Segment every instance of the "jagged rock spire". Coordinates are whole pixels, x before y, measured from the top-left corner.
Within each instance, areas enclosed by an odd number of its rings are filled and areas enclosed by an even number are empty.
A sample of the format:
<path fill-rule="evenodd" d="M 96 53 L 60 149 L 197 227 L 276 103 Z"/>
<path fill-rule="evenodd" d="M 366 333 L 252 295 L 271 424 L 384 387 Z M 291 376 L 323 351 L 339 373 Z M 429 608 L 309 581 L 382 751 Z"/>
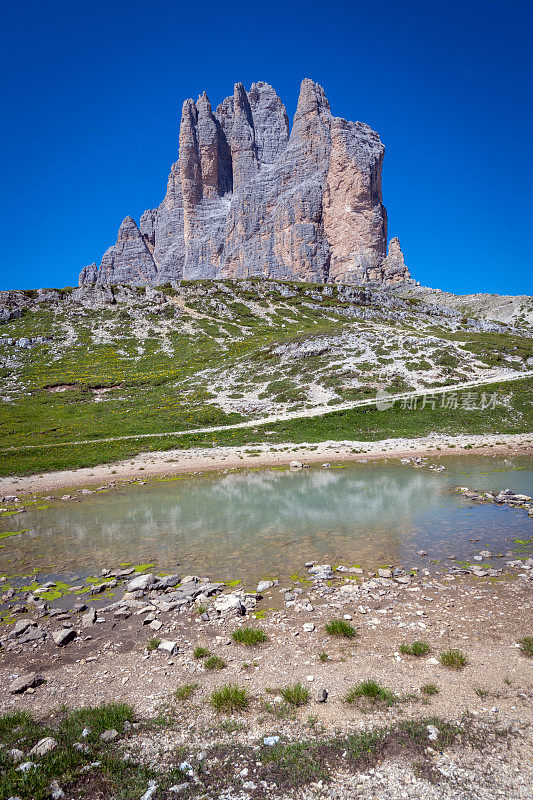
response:
<path fill-rule="evenodd" d="M 233 121 L 230 146 L 233 169 L 233 187 L 234 191 L 254 177 L 258 169 L 258 162 L 252 113 L 248 97 L 242 83 L 235 83 L 234 90 Z"/>
<path fill-rule="evenodd" d="M 97 285 L 109 285 L 113 283 L 131 283 L 137 285 L 145 285 L 149 283 L 155 278 L 157 271 L 155 263 L 148 247 L 141 234 L 137 225 L 131 216 L 127 216 L 122 222 L 118 232 L 116 244 L 107 250 L 102 259 L 98 273 Z"/>
<path fill-rule="evenodd" d="M 383 260 L 383 282 L 388 285 L 398 283 L 410 278 L 410 273 L 408 268 L 405 264 L 404 257 L 398 237 L 393 237 L 389 242 L 387 257 Z"/>

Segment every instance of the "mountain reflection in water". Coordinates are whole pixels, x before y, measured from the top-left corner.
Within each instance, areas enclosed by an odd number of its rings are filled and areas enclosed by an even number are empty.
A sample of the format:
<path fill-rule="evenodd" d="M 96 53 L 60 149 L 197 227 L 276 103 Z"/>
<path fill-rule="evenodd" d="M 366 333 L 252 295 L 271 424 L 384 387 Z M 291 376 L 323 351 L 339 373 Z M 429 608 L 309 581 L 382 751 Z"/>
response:
<path fill-rule="evenodd" d="M 170 571 L 183 569 L 224 579 L 241 578 L 251 581 L 267 575 L 284 576 L 302 569 L 305 560 L 372 564 L 393 563 L 415 564 L 417 548 L 455 548 L 457 558 L 464 554 L 469 538 L 482 532 L 489 543 L 510 536 L 531 535 L 531 521 L 523 514 L 486 505 L 469 510 L 463 499 L 450 492 L 450 486 L 468 485 L 486 489 L 511 487 L 517 491 L 532 491 L 532 459 L 516 459 L 509 464 L 500 459 L 455 459 L 442 474 L 392 463 L 359 464 L 341 469 L 314 468 L 295 472 L 268 470 L 160 481 L 84 497 L 81 503 L 65 502 L 42 511 L 31 511 L 16 517 L 17 528 L 29 530 L 20 536 L 5 538 L 0 553 L 0 570 L 8 575 L 38 566 L 44 574 L 85 574 L 124 562 L 156 564 L 156 569 Z M 1 530 L 14 530 L 12 517 L 2 521 Z"/>

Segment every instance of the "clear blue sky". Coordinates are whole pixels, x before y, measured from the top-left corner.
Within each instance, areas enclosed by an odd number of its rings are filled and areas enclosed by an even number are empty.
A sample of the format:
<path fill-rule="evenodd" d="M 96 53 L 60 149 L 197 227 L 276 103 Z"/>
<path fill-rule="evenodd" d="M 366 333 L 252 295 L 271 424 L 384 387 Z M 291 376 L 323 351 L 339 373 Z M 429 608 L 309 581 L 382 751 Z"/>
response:
<path fill-rule="evenodd" d="M 0 127 L 2 251 L 0 289 L 73 285 L 83 265 L 100 259 L 127 213 L 138 219 L 144 209 L 160 204 L 171 162 L 177 158 L 179 117 L 182 101 L 206 90 L 214 106 L 232 92 L 233 82 L 267 81 L 275 87 L 293 117 L 301 78 L 310 77 L 324 86 L 335 115 L 371 124 L 386 145 L 383 186 L 389 218 L 389 237 L 398 234 L 414 277 L 427 284 L 456 292 L 533 293 L 532 235 L 533 137 L 531 3 L 514 1 L 419 2 L 340 0 L 329 2 L 290 0 L 179 3 L 168 0 L 93 0 L 89 3 L 31 0 L 25 3 L 3 3 L 0 21 L 3 34 L 1 106 L 6 118 Z"/>

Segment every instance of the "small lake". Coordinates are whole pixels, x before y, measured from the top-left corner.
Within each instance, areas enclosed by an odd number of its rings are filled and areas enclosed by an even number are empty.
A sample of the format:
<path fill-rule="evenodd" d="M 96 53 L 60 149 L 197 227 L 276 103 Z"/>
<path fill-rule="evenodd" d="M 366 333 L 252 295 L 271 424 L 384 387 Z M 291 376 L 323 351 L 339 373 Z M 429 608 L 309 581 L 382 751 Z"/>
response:
<path fill-rule="evenodd" d="M 37 567 L 39 579 L 84 577 L 124 563 L 153 564 L 156 571 L 197 573 L 226 581 L 241 579 L 250 587 L 261 577 L 286 577 L 297 572 L 305 574 L 304 561 L 353 564 L 371 567 L 388 563 L 408 567 L 451 558 L 469 561 L 483 548 L 499 554 L 514 550 L 519 558 L 532 549 L 514 540 L 529 540 L 533 534 L 533 520 L 521 509 L 471 503 L 451 490 L 457 486 L 496 491 L 506 488 L 533 495 L 533 459 L 529 457 L 492 457 L 446 456 L 428 461 L 447 467 L 443 472 L 403 465 L 397 460 L 327 468 L 315 467 L 294 472 L 284 469 L 267 469 L 149 481 L 145 486 L 130 486 L 84 497 L 81 502 L 55 502 L 45 510 L 36 510 L 0 519 L 0 532 L 26 530 L 20 535 L 1 539 L 0 574 L 9 576 L 27 574 Z M 425 550 L 429 555 L 423 558 L 416 551 Z M 500 566 L 506 559 L 492 561 Z"/>

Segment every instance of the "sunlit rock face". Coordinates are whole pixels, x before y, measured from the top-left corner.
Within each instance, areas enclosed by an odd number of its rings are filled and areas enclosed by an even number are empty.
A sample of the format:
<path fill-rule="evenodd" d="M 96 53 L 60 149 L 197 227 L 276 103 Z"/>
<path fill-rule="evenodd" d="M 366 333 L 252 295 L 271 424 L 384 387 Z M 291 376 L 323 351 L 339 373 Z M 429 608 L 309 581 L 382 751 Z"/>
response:
<path fill-rule="evenodd" d="M 165 196 L 159 207 L 142 213 L 139 225 L 129 216 L 121 224 L 116 244 L 107 250 L 98 269 L 93 264 L 81 270 L 80 285 L 105 286 L 118 283 L 159 284 L 184 278 L 241 278 L 254 275 L 280 279 L 365 284 L 394 284 L 410 278 L 397 237 L 392 240 L 387 256 L 387 216 L 382 200 L 381 177 L 384 148 L 378 135 L 369 126 L 333 116 L 323 88 L 307 78 L 303 81 L 291 131 L 285 106 L 271 86 L 263 82 L 254 83 L 248 92 L 241 83 L 235 84 L 234 92 L 213 111 L 205 91 L 195 103 L 191 98 L 183 103 L 179 137 L 179 159 L 172 165 Z"/>

